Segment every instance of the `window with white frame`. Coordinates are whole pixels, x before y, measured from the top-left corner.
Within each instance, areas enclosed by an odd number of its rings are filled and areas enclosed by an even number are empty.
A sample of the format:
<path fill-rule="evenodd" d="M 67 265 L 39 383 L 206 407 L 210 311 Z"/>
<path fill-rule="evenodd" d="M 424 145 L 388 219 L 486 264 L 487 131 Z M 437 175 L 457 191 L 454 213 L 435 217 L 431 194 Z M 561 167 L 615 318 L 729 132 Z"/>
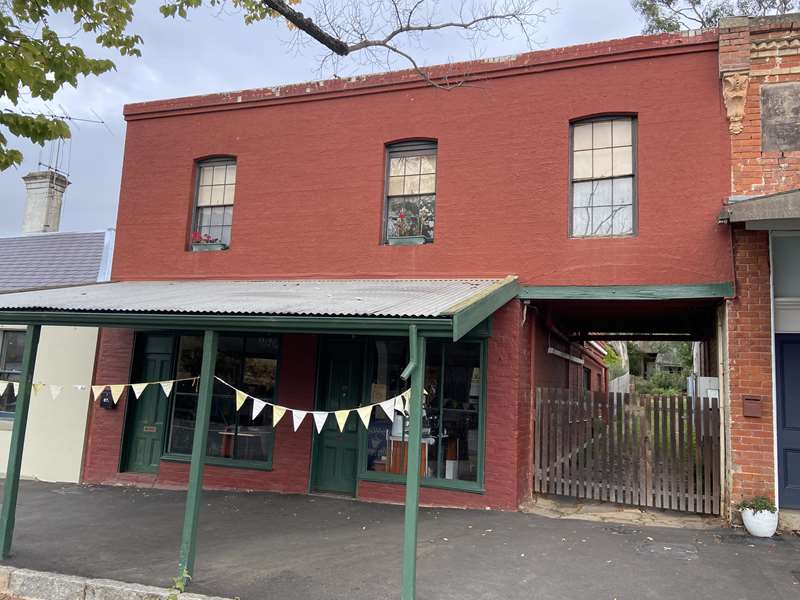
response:
<path fill-rule="evenodd" d="M 420 243 L 433 243 L 434 235 L 436 187 L 437 143 L 428 141 L 414 141 L 394 144 L 387 146 L 387 170 L 384 241 L 389 244 L 399 240 L 416 240 Z"/>
<path fill-rule="evenodd" d="M 635 119 L 629 116 L 600 118 L 572 123 L 571 131 L 572 138 L 570 232 L 572 237 L 617 236 L 634 234 L 635 204 Z"/>
<path fill-rule="evenodd" d="M 17 330 L 0 330 L 0 381 L 19 382 L 22 365 L 25 336 L 25 331 Z M 8 385 L 6 390 L 0 397 L 0 418 L 12 416 L 15 410 L 16 399 L 12 385 Z"/>
<path fill-rule="evenodd" d="M 224 248 L 230 245 L 236 178 L 236 160 L 231 158 L 206 160 L 198 163 L 198 174 L 193 227 L 191 242 L 194 249 Z"/>

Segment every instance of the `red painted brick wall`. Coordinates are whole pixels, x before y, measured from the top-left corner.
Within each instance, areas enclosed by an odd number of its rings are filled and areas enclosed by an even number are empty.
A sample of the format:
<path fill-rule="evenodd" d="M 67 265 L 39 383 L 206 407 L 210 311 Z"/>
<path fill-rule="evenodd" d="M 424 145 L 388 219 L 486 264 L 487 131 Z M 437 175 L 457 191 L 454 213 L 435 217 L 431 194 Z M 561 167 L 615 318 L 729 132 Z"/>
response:
<path fill-rule="evenodd" d="M 728 339 L 728 354 L 730 386 L 731 501 L 735 503 L 743 499 L 762 494 L 774 499 L 774 453 L 772 391 L 772 351 L 769 246 L 768 233 L 764 231 L 749 231 L 737 227 L 733 232 L 734 261 L 736 266 L 736 298 L 727 303 Z M 743 400 L 745 396 L 760 398 L 763 415 L 759 418 L 743 417 Z"/>
<path fill-rule="evenodd" d="M 424 505 L 515 510 L 521 499 L 526 496 L 532 483 L 529 476 L 530 468 L 530 437 L 528 433 L 530 422 L 527 406 L 529 395 L 528 376 L 530 365 L 526 360 L 527 352 L 525 348 L 528 338 L 522 325 L 522 310 L 519 301 L 511 301 L 495 314 L 492 321 L 492 336 L 489 342 L 488 356 L 485 467 L 485 494 L 455 491 L 423 487 L 420 492 L 420 503 Z M 405 489 L 404 485 L 359 481 L 358 495 L 360 499 L 400 503 L 404 501 Z"/>
<path fill-rule="evenodd" d="M 530 284 L 671 284 L 729 281 L 731 270 L 728 235 L 714 220 L 729 190 L 729 154 L 717 69 L 716 35 L 700 36 L 658 36 L 530 55 L 491 64 L 494 77 L 447 92 L 424 86 L 380 86 L 385 78 L 367 79 L 359 88 L 328 95 L 319 90 L 344 86 L 331 81 L 307 94 L 294 89 L 278 96 L 262 89 L 260 102 L 248 101 L 259 92 L 234 95 L 153 103 L 148 110 L 183 106 L 184 112 L 161 112 L 158 118 L 147 118 L 148 105 L 129 112 L 114 261 L 113 279 L 200 278 L 503 276 L 513 272 Z M 568 237 L 569 120 L 620 111 L 638 114 L 638 234 L 628 238 L 575 240 Z M 380 244 L 386 142 L 417 137 L 438 139 L 436 242 L 422 247 L 389 247 Z M 220 153 L 237 157 L 238 173 L 231 248 L 224 253 L 191 253 L 186 248 L 194 189 L 194 161 Z M 159 238 L 158 245 L 141 245 L 144 239 Z M 670 260 L 663 260 L 664 248 L 670 248 Z M 195 109 L 217 101 L 217 107 Z"/>

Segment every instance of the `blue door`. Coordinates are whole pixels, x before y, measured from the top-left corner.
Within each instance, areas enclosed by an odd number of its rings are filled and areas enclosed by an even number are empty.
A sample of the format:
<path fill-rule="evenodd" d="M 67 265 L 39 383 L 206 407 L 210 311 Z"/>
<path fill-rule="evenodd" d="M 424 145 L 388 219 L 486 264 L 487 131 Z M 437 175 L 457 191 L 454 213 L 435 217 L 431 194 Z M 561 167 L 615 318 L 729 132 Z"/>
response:
<path fill-rule="evenodd" d="M 779 503 L 782 508 L 800 508 L 800 334 L 777 334 L 776 340 L 777 425 L 778 439 L 779 491 Z"/>

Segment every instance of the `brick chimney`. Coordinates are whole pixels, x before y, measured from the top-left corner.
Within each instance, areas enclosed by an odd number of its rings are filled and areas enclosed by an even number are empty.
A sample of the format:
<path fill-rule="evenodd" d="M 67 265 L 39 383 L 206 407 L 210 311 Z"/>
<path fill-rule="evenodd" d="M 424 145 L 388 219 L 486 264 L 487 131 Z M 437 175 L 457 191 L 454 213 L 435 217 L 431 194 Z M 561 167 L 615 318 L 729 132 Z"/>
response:
<path fill-rule="evenodd" d="M 30 173 L 23 177 L 27 191 L 25 212 L 22 227 L 22 233 L 34 233 L 55 232 L 59 230 L 63 194 L 69 182 L 64 175 L 53 170 L 44 170 Z"/>

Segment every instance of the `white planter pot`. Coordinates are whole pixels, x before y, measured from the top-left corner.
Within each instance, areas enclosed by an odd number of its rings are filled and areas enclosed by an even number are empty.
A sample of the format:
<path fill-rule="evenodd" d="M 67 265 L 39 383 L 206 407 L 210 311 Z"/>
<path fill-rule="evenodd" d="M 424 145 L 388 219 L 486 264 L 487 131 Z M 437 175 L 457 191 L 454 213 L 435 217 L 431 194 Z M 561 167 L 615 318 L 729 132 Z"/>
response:
<path fill-rule="evenodd" d="M 761 511 L 755 512 L 751 509 L 743 509 L 741 513 L 745 527 L 749 534 L 755 537 L 762 537 L 766 538 L 771 537 L 775 534 L 778 523 L 778 512 Z"/>

